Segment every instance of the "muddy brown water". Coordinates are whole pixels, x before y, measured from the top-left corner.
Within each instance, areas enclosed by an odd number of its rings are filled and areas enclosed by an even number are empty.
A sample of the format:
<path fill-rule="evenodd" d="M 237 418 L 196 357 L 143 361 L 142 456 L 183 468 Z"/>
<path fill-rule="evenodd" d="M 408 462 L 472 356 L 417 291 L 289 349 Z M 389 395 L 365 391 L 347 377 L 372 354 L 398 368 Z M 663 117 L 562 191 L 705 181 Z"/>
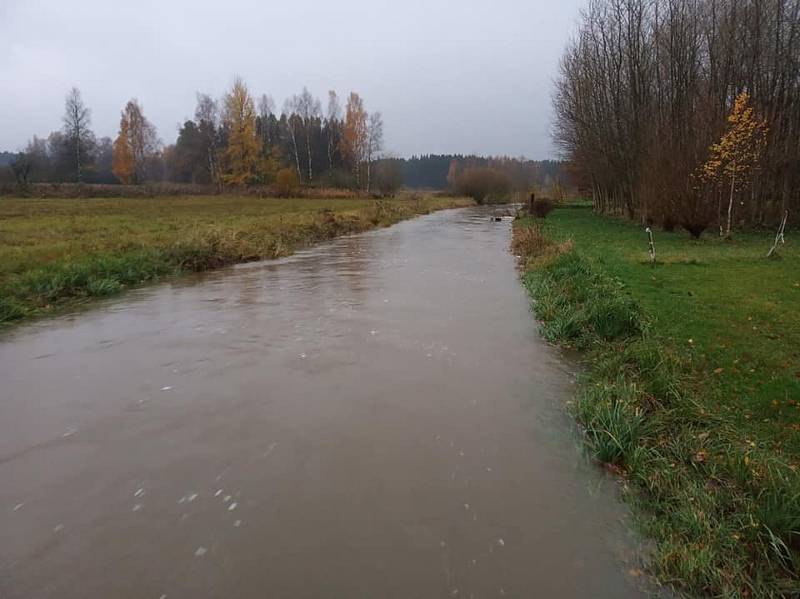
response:
<path fill-rule="evenodd" d="M 0 338 L 0 598 L 171 598 L 239 597 L 336 598 L 633 597 L 642 593 L 629 573 L 633 548 L 614 486 L 584 460 L 563 407 L 574 389 L 568 365 L 539 336 L 508 250 L 510 222 L 491 222 L 485 209 L 464 209 L 433 214 L 386 229 L 317 246 L 285 260 L 250 264 L 137 290 L 84 312 L 27 325 Z"/>

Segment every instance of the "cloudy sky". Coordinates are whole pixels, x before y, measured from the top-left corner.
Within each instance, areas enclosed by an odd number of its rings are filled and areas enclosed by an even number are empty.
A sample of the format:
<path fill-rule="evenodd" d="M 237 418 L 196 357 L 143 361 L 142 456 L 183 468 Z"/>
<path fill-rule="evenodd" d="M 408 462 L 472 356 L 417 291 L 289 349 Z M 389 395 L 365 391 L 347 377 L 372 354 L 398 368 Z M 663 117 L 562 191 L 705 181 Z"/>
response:
<path fill-rule="evenodd" d="M 221 96 L 237 74 L 243 76 L 253 94 L 270 93 L 280 108 L 284 98 L 306 87 L 323 100 L 330 88 L 344 97 L 353 89 L 361 94 L 368 110 L 380 110 L 384 114 L 386 149 L 400 156 L 424 153 L 467 153 L 522 155 L 539 159 L 555 155 L 550 138 L 550 92 L 563 46 L 574 31 L 582 0 L 325 0 L 210 0 L 0 0 L 0 149 L 19 150 L 33 134 L 44 136 L 61 126 L 64 96 L 70 87 L 78 86 L 92 111 L 93 127 L 98 136 L 114 136 L 123 104 L 136 96 L 165 143 L 173 142 L 180 122 L 193 114 L 197 90 Z"/>

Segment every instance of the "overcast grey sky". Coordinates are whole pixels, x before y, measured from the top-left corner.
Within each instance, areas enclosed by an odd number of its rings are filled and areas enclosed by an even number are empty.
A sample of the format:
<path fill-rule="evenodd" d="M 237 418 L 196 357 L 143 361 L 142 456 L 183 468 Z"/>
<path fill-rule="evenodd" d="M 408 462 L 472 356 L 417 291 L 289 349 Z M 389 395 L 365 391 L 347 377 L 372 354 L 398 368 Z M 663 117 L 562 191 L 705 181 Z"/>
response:
<path fill-rule="evenodd" d="M 368 109 L 384 112 L 386 150 L 402 156 L 424 153 L 466 153 L 523 155 L 539 159 L 555 155 L 550 138 L 550 94 L 561 51 L 574 30 L 583 0 L 345 0 L 333 1 L 261 0 L 0 0 L 0 149 L 19 150 L 33 134 L 44 136 L 61 126 L 64 96 L 70 87 L 77 86 L 92 111 L 93 127 L 98 136 L 115 136 L 121 108 L 130 97 L 137 97 L 165 143 L 173 143 L 180 122 L 193 115 L 197 90 L 221 96 L 237 74 L 244 78 L 253 94 L 270 93 L 280 108 L 285 97 L 301 90 L 304 85 L 324 101 L 328 89 L 335 89 L 343 98 L 353 89 L 361 94 Z"/>

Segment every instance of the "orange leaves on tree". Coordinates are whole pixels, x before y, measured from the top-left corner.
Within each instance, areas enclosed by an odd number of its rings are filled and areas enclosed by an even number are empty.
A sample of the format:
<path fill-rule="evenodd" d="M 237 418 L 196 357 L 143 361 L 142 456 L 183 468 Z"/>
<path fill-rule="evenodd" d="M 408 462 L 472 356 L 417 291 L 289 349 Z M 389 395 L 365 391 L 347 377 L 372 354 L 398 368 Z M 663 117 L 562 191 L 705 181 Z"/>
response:
<path fill-rule="evenodd" d="M 134 182 L 135 172 L 133 154 L 130 145 L 130 124 L 124 112 L 120 122 L 120 131 L 113 145 L 112 164 L 112 172 L 122 184 L 130 184 Z"/>
<path fill-rule="evenodd" d="M 343 156 L 358 178 L 361 164 L 365 159 L 368 135 L 367 126 L 367 113 L 363 105 L 363 101 L 357 93 L 351 92 L 346 105 L 346 113 L 341 135 L 340 148 Z"/>
<path fill-rule="evenodd" d="M 142 183 L 147 177 L 147 162 L 156 155 L 160 144 L 154 127 L 143 114 L 142 108 L 136 100 L 132 99 L 126 105 L 121 114 L 120 130 L 113 147 L 112 170 L 117 178 L 124 183 Z"/>

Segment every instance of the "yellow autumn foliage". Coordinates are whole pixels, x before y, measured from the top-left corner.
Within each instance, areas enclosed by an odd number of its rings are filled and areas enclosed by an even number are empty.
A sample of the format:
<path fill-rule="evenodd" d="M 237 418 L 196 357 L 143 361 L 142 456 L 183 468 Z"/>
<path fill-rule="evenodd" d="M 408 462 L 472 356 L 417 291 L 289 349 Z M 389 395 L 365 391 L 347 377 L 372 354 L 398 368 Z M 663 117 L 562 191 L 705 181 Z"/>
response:
<path fill-rule="evenodd" d="M 224 182 L 231 185 L 244 185 L 256 182 L 259 174 L 259 168 L 260 157 L 259 142 L 256 131 L 256 112 L 253 100 L 245 84 L 241 79 L 237 78 L 234 82 L 232 89 L 225 97 L 224 104 L 224 120 L 228 135 L 228 144 L 223 155 L 225 170 L 223 177 Z"/>

